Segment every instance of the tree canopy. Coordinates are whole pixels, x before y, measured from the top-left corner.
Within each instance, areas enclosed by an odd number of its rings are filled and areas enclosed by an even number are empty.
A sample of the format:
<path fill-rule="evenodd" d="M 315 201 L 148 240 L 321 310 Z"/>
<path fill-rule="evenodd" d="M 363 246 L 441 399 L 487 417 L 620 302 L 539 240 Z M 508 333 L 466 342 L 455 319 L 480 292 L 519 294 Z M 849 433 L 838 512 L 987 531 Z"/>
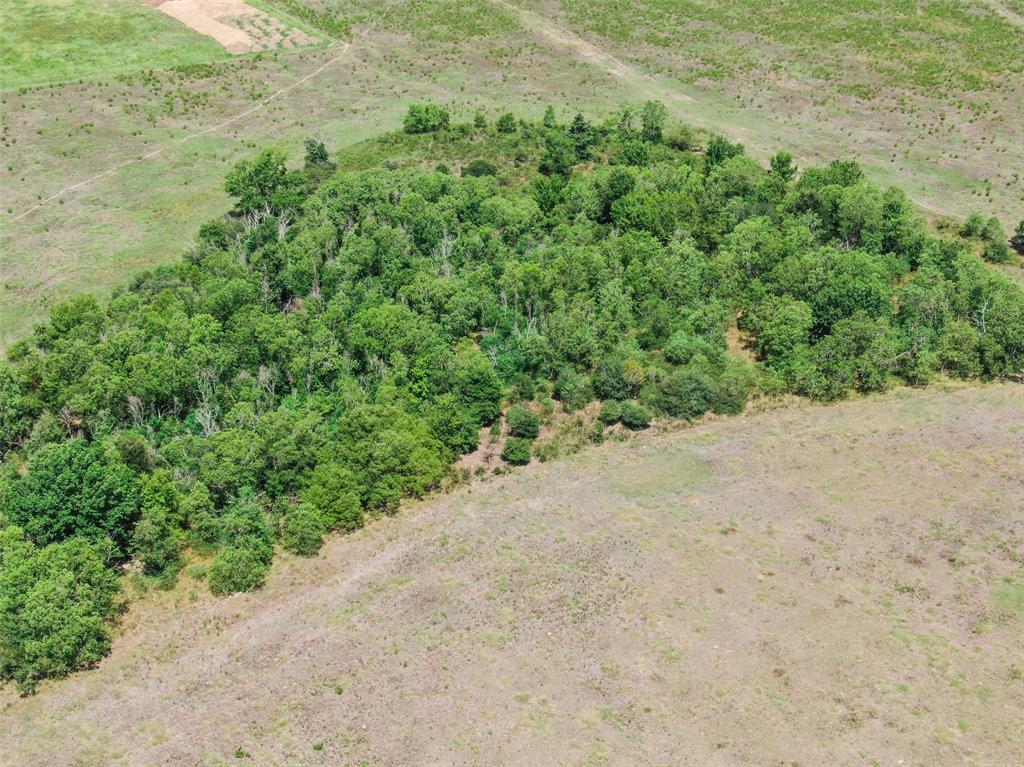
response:
<path fill-rule="evenodd" d="M 134 556 L 147 576 L 176 571 L 186 546 L 213 553 L 208 583 L 219 594 L 262 585 L 277 541 L 298 555 L 315 555 L 326 530 L 347 531 L 439 486 L 459 456 L 476 448 L 480 428 L 507 421 L 506 460 L 528 463 L 540 430 L 534 398 L 552 395 L 570 412 L 601 398 L 601 423 L 642 430 L 657 415 L 691 419 L 707 412 L 738 413 L 752 392 L 791 393 L 827 400 L 945 375 L 988 378 L 1024 374 L 1024 292 L 973 254 L 970 242 L 930 235 L 902 191 L 876 187 L 852 161 L 798 171 L 784 151 L 765 169 L 727 139 L 666 128 L 664 107 L 645 104 L 636 128 L 630 113 L 596 124 L 579 115 L 562 125 L 550 109 L 542 123 L 518 122 L 510 115 L 453 125 L 443 107 L 411 107 L 403 134 L 388 138 L 424 162 L 332 164 L 318 141 L 307 144 L 304 169 L 289 169 L 282 154 L 267 150 L 231 169 L 224 186 L 236 203 L 230 215 L 204 225 L 180 262 L 139 275 L 107 301 L 85 296 L 64 302 L 0 364 L 0 532 L 4 542 L 0 587 L 0 673 L 22 685 L 93 662 L 106 650 L 118 568 Z M 473 149 L 473 157 L 428 156 L 447 142 Z M 743 337 L 756 363 L 729 350 L 729 333 Z M 995 229 L 975 220 L 965 234 L 996 239 Z M 434 168 L 439 159 L 462 165 L 461 177 Z"/>

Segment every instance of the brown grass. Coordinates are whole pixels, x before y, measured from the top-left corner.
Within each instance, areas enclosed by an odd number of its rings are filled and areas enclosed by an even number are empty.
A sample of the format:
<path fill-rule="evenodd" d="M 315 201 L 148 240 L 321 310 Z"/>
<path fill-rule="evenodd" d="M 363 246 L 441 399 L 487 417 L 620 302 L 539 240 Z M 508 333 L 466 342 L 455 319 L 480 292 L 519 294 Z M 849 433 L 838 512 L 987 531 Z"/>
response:
<path fill-rule="evenodd" d="M 807 405 L 738 417 L 595 449 L 464 488 L 330 542 L 318 558 L 277 563 L 264 592 L 217 600 L 186 575 L 176 592 L 151 596 L 132 607 L 112 654 L 98 669 L 47 686 L 34 698 L 0 697 L 0 753 L 5 763 L 23 765 L 711 765 L 1013 764 L 1021 758 L 1021 586 L 1024 435 L 1024 387 L 998 385 L 898 392 L 830 407 Z"/>

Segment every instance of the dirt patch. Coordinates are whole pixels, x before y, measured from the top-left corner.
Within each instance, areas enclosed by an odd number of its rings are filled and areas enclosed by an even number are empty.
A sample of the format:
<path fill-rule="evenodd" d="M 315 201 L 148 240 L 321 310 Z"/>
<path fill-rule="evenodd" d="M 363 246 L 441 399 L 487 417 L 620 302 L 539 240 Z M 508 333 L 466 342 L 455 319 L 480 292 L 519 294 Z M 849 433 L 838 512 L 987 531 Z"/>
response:
<path fill-rule="evenodd" d="M 141 599 L 130 609 L 111 656 L 97 669 L 45 687 L 33 698 L 0 693 L 0 761 L 25 767 L 144 765 L 564 765 L 737 767 L 741 765 L 1005 765 L 1020 763 L 1019 713 L 1024 705 L 1020 644 L 1024 426 L 1024 386 L 908 391 L 827 407 L 808 405 L 716 421 L 679 432 L 596 448 L 425 502 L 327 544 L 319 558 L 277 560 L 264 592 L 215 600 L 187 573 L 176 591 Z"/>
<path fill-rule="evenodd" d="M 319 41 L 302 31 L 287 25 L 276 18 L 239 0 L 166 0 L 162 2 L 151 2 L 157 9 L 181 22 L 196 31 L 215 40 L 231 53 L 243 53 L 314 45 Z"/>

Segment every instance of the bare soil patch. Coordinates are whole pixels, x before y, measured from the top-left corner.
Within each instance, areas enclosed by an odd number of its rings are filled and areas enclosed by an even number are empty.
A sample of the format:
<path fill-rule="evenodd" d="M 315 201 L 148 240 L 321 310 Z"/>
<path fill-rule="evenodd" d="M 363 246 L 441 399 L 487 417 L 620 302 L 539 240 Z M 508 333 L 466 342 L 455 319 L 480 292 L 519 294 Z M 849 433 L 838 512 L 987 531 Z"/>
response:
<path fill-rule="evenodd" d="M 468 487 L 329 542 L 319 558 L 278 563 L 264 592 L 217 600 L 186 575 L 176 592 L 151 596 L 132 607 L 112 655 L 95 670 L 46 687 L 33 699 L 0 694 L 0 755 L 11 765 L 548 765 L 999 765 L 1020 763 L 1024 676 L 1021 666 L 1024 386 L 897 392 L 831 407 L 805 405 L 702 424 L 688 430 L 608 445 Z"/>
<path fill-rule="evenodd" d="M 301 30 L 289 26 L 274 17 L 239 0 L 165 0 L 152 3 L 159 10 L 183 23 L 194 30 L 215 40 L 231 53 L 243 53 L 314 45 L 319 41 Z"/>

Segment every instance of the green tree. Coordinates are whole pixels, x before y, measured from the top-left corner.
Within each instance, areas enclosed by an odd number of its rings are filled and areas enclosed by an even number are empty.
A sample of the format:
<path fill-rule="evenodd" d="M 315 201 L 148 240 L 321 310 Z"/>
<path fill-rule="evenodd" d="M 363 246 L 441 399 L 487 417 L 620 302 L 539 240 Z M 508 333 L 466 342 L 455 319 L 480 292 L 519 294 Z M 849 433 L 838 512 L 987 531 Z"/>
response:
<path fill-rule="evenodd" d="M 283 521 L 281 542 L 285 549 L 300 556 L 312 556 L 319 552 L 322 545 L 327 526 L 323 517 L 318 508 L 310 504 L 300 504 L 286 514 Z"/>
<path fill-rule="evenodd" d="M 567 133 L 574 147 L 577 160 L 585 160 L 589 158 L 596 139 L 593 128 L 587 121 L 581 113 L 577 113 L 569 127 Z"/>
<path fill-rule="evenodd" d="M 20 527 L 8 527 L 0 531 L 0 679 L 14 680 L 21 691 L 31 692 L 42 679 L 62 676 L 95 663 L 109 651 L 110 627 L 116 611 L 119 588 L 116 574 L 105 565 L 106 546 L 102 541 L 90 542 L 82 538 L 75 538 L 41 547 L 26 540 Z"/>
<path fill-rule="evenodd" d="M 540 160 L 539 167 L 540 171 L 547 175 L 555 175 L 563 177 L 569 176 L 576 161 L 576 149 L 572 139 L 563 133 L 550 131 L 545 140 L 545 148 Z"/>
<path fill-rule="evenodd" d="M 362 526 L 364 518 L 357 478 L 351 470 L 337 462 L 326 462 L 317 465 L 309 478 L 307 487 L 300 494 L 305 503 L 316 509 L 328 528 L 332 530 L 351 531 Z"/>
<path fill-rule="evenodd" d="M 326 147 L 323 142 L 310 137 L 305 140 L 305 164 L 306 168 L 321 167 L 326 167 L 330 165 L 329 156 Z"/>
<path fill-rule="evenodd" d="M 652 419 L 652 414 L 648 409 L 639 403 L 633 400 L 628 400 L 621 403 L 619 417 L 623 425 L 632 430 L 641 430 L 648 427 Z"/>
<path fill-rule="evenodd" d="M 138 517 L 140 503 L 138 482 L 130 469 L 107 455 L 100 445 L 78 439 L 59 444 L 45 445 L 30 456 L 26 473 L 12 485 L 5 512 L 8 522 L 23 528 L 30 539 L 40 545 L 61 541 L 74 536 L 97 538 L 110 537 L 119 553 L 125 553 L 130 534 Z"/>
<path fill-rule="evenodd" d="M 780 151 L 771 157 L 770 163 L 771 171 L 785 182 L 789 182 L 796 174 L 797 168 L 793 161 L 792 154 L 786 151 Z"/>
<path fill-rule="evenodd" d="M 647 141 L 660 144 L 668 114 L 668 110 L 662 102 L 650 100 L 644 104 L 641 111 L 641 130 L 643 138 Z"/>
<path fill-rule="evenodd" d="M 437 105 L 431 104 L 413 104 L 409 108 L 404 120 L 403 127 L 405 132 L 409 134 L 420 134 L 434 132 L 448 129 L 450 117 L 447 110 Z"/>

